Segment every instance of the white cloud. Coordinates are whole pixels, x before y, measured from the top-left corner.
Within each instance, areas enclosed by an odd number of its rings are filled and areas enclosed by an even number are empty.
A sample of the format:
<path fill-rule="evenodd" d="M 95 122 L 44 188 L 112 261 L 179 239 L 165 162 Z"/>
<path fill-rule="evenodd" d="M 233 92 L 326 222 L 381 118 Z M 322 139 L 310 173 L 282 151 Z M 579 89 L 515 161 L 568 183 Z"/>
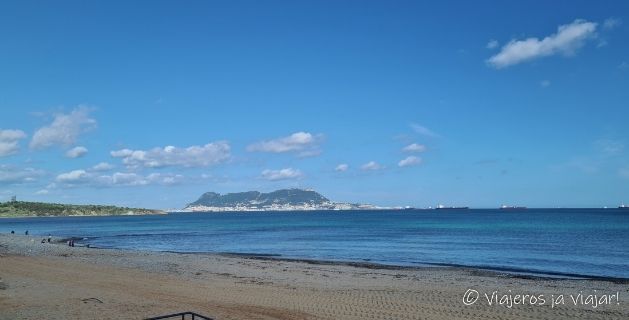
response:
<path fill-rule="evenodd" d="M 22 139 L 26 137 L 26 135 L 23 131 L 19 130 L 8 129 L 4 130 L 0 130 L 0 141 L 11 141 L 18 140 Z"/>
<path fill-rule="evenodd" d="M 128 157 L 132 155 L 134 151 L 129 149 L 123 149 L 119 150 L 111 151 L 110 154 L 113 157 L 117 157 L 124 158 Z"/>
<path fill-rule="evenodd" d="M 619 154 L 623 152 L 625 147 L 624 143 L 622 141 L 609 139 L 600 139 L 594 142 L 595 147 L 601 152 L 603 156 L 614 156 Z"/>
<path fill-rule="evenodd" d="M 410 125 L 413 130 L 414 131 L 419 134 L 429 137 L 439 137 L 439 134 L 436 133 L 426 127 L 419 124 L 413 123 Z"/>
<path fill-rule="evenodd" d="M 417 153 L 426 151 L 426 147 L 423 145 L 418 144 L 416 143 L 412 143 L 412 144 L 405 146 L 402 150 L 402 151 L 407 152 L 417 152 Z"/>
<path fill-rule="evenodd" d="M 21 168 L 13 166 L 7 165 L 0 165 L 0 184 L 19 184 L 33 182 L 37 180 L 40 177 L 44 175 L 44 171 L 32 168 Z"/>
<path fill-rule="evenodd" d="M 550 80 L 543 80 L 541 81 L 540 82 L 540 86 L 543 87 L 549 87 L 551 84 Z"/>
<path fill-rule="evenodd" d="M 622 23 L 623 22 L 619 19 L 615 18 L 607 18 L 603 23 L 603 28 L 609 30 L 613 29 L 621 25 Z"/>
<path fill-rule="evenodd" d="M 15 130 L 9 129 L 4 130 L 0 129 L 0 157 L 7 156 L 16 153 L 19 149 L 19 140 L 23 139 L 27 136 L 23 131 L 19 130 Z"/>
<path fill-rule="evenodd" d="M 371 161 L 361 166 L 361 169 L 367 171 L 372 171 L 379 170 L 384 168 L 383 166 L 374 161 Z"/>
<path fill-rule="evenodd" d="M 177 184 L 183 181 L 184 177 L 183 175 L 177 174 L 166 174 L 154 173 L 147 176 L 147 181 L 148 179 L 151 183 L 155 183 L 165 185 L 172 185 Z"/>
<path fill-rule="evenodd" d="M 88 153 L 88 149 L 82 146 L 79 146 L 75 147 L 66 151 L 65 156 L 69 158 L 78 158 L 83 156 Z"/>
<path fill-rule="evenodd" d="M 90 178 L 90 175 L 84 170 L 75 170 L 68 172 L 59 174 L 56 178 L 56 181 L 60 183 L 72 184 L 83 183 L 89 182 Z"/>
<path fill-rule="evenodd" d="M 421 158 L 414 156 L 409 156 L 405 158 L 398 162 L 398 166 L 401 167 L 405 167 L 409 166 L 418 165 L 421 163 Z"/>
<path fill-rule="evenodd" d="M 91 170 L 96 171 L 106 171 L 111 169 L 115 167 L 114 166 L 106 162 L 100 162 L 92 167 Z"/>
<path fill-rule="evenodd" d="M 150 180 L 145 177 L 135 173 L 125 173 L 117 172 L 110 176 L 105 175 L 98 177 L 99 181 L 109 185 L 114 185 L 135 186 L 141 186 L 148 185 Z"/>
<path fill-rule="evenodd" d="M 600 159 L 593 159 L 589 157 L 574 157 L 564 164 L 563 166 L 567 168 L 575 169 L 583 173 L 588 174 L 595 174 L 599 172 L 602 164 Z"/>
<path fill-rule="evenodd" d="M 596 33 L 597 23 L 590 22 L 578 19 L 569 24 L 559 26 L 557 32 L 540 40 L 534 37 L 523 40 L 512 40 L 502 47 L 501 51 L 487 60 L 488 64 L 496 68 L 502 68 L 538 58 L 548 56 L 559 54 L 566 56 L 574 55 L 578 49 L 584 45 L 587 39 L 596 38 Z"/>
<path fill-rule="evenodd" d="M 336 166 L 335 171 L 340 172 L 344 172 L 348 170 L 350 165 L 342 163 L 344 164 L 340 164 Z"/>
<path fill-rule="evenodd" d="M 110 153 L 112 157 L 121 158 L 124 164 L 130 167 L 145 167 L 152 168 L 172 166 L 193 167 L 201 167 L 219 164 L 227 161 L 230 157 L 230 145 L 225 141 L 216 141 L 218 142 L 209 143 L 203 146 L 192 146 L 185 148 L 180 148 L 172 146 L 167 146 L 163 148 L 155 148 L 148 150 L 135 150 L 125 149 L 113 151 Z"/>
<path fill-rule="evenodd" d="M 66 146 L 75 144 L 80 134 L 95 127 L 97 122 L 89 117 L 90 109 L 84 106 L 79 106 L 71 112 L 67 114 L 56 114 L 52 123 L 37 130 L 34 134 L 30 143 L 30 148 L 37 149 L 48 147 L 55 145 L 62 145 Z"/>
<path fill-rule="evenodd" d="M 298 153 L 297 155 L 299 158 L 303 158 L 314 157 L 318 156 L 323 152 L 319 149 L 312 149 L 310 150 L 305 150 L 303 151 Z"/>
<path fill-rule="evenodd" d="M 100 175 L 94 172 L 89 172 L 85 170 L 74 170 L 69 172 L 60 174 L 56 177 L 56 182 L 63 186 L 70 187 L 78 185 L 87 185 L 95 187 L 135 186 L 143 186 L 156 184 L 159 185 L 171 185 L 179 183 L 185 178 L 181 174 L 158 173 L 152 173 L 145 176 L 137 173 L 121 172 L 116 172 L 110 175 Z"/>
<path fill-rule="evenodd" d="M 499 42 L 496 40 L 493 39 L 489 41 L 486 46 L 487 49 L 494 49 L 498 47 L 499 46 Z"/>
<path fill-rule="evenodd" d="M 247 146 L 247 151 L 252 152 L 266 152 L 275 153 L 298 152 L 300 156 L 312 156 L 320 154 L 319 145 L 322 139 L 322 135 L 316 135 L 306 132 L 297 132 L 288 136 L 270 140 L 261 141 Z"/>
<path fill-rule="evenodd" d="M 36 190 L 35 195 L 45 195 L 49 193 L 49 190 L 45 189 L 42 189 L 37 191 Z"/>
<path fill-rule="evenodd" d="M 279 180 L 296 179 L 303 177 L 303 175 L 301 171 L 297 169 L 289 168 L 278 170 L 271 170 L 267 169 L 262 171 L 261 176 L 262 179 L 273 181 Z"/>
<path fill-rule="evenodd" d="M 172 174 L 152 173 L 146 176 L 134 173 L 125 173 L 117 172 L 111 175 L 102 175 L 94 178 L 97 185 L 110 187 L 117 186 L 142 186 L 158 184 L 159 185 L 173 185 L 179 183 L 184 179 L 183 175 L 177 174 Z"/>

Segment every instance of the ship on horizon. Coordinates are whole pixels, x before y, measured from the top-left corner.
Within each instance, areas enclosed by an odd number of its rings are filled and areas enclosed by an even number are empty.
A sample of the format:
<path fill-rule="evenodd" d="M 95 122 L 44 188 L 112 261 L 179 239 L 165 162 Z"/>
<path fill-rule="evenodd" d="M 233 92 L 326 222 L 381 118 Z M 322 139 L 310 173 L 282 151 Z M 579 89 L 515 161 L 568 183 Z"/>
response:
<path fill-rule="evenodd" d="M 466 206 L 447 206 L 440 204 L 435 207 L 435 210 L 466 210 L 470 208 Z"/>
<path fill-rule="evenodd" d="M 528 207 L 522 206 L 515 206 L 505 205 L 501 205 L 499 209 L 502 210 L 526 210 L 527 208 Z"/>
<path fill-rule="evenodd" d="M 629 209 L 629 205 L 625 205 L 624 202 L 617 208 L 620 209 Z"/>

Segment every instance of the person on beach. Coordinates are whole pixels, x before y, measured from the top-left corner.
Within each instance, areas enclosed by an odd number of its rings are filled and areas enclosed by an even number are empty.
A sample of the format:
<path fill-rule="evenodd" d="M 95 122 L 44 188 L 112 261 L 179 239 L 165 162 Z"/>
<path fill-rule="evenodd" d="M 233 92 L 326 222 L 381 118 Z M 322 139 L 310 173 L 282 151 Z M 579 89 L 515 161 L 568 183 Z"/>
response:
<path fill-rule="evenodd" d="M 49 233 L 47 241 L 49 243 L 51 243 L 51 236 Z"/>
<path fill-rule="evenodd" d="M 28 235 L 28 230 L 26 230 L 25 233 L 25 235 Z"/>

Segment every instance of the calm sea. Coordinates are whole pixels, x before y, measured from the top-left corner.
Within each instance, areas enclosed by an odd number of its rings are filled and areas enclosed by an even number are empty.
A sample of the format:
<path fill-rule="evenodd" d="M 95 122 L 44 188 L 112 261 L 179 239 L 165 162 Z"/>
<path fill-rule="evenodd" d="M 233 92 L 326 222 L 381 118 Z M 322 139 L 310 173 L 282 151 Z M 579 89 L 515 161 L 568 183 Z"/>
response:
<path fill-rule="evenodd" d="M 550 275 L 576 275 L 629 278 L 629 211 L 614 209 L 531 209 L 523 211 L 473 210 L 458 211 L 436 210 L 315 212 L 227 213 L 176 213 L 158 216 L 70 217 L 0 219 L 0 232 L 15 231 L 22 234 L 27 229 L 31 234 L 86 238 L 82 242 L 96 247 L 179 252 L 219 252 L 275 255 L 284 258 L 369 262 L 393 265 L 413 266 L 426 265 L 461 265 L 516 272 L 539 273 Z"/>

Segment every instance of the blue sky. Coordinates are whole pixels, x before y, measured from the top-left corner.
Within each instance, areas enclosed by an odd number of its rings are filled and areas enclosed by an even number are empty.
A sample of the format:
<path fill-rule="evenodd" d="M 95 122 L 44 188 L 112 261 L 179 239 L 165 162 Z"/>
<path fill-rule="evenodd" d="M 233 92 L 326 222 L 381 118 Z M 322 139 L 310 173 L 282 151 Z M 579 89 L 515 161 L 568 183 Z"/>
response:
<path fill-rule="evenodd" d="M 313 188 L 334 200 L 390 205 L 434 206 L 438 203 L 492 208 L 503 204 L 552 207 L 561 206 L 613 206 L 629 199 L 629 5 L 626 1 L 440 2 L 431 4 L 412 1 L 69 1 L 47 2 L 14 1 L 0 3 L 0 201 L 16 194 L 19 199 L 73 203 L 98 203 L 178 209 L 204 192 L 267 191 L 287 187 Z"/>

